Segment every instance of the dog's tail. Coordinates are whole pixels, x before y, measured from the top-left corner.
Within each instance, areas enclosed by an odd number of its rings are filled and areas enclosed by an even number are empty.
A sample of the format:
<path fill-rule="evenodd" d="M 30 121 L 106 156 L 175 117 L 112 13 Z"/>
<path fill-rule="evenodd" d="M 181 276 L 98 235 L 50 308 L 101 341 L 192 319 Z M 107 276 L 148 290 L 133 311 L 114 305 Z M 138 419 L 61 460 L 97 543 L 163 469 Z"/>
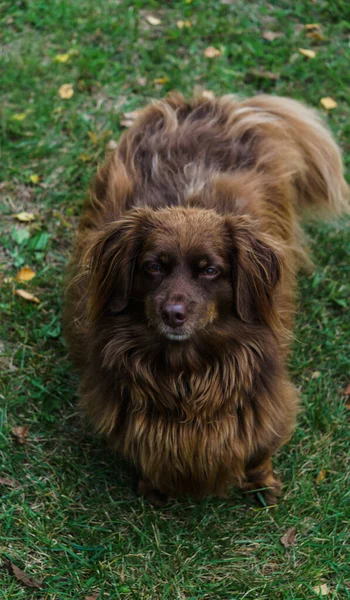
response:
<path fill-rule="evenodd" d="M 261 143 L 258 154 L 260 170 L 264 171 L 264 164 L 269 167 L 266 171 L 271 173 L 271 166 L 276 165 L 276 177 L 281 177 L 292 182 L 294 191 L 294 200 L 296 212 L 316 217 L 327 211 L 336 215 L 349 212 L 349 188 L 344 178 L 341 153 L 330 131 L 315 111 L 294 100 L 282 97 L 261 95 L 238 104 L 232 114 L 232 125 L 236 128 L 254 131 Z"/>

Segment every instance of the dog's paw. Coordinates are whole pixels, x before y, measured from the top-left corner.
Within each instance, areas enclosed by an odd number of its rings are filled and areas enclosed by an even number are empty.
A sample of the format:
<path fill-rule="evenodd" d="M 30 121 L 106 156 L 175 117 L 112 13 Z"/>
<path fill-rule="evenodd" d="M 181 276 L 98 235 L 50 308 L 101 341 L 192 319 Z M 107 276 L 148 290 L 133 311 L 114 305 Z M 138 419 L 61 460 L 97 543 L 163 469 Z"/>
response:
<path fill-rule="evenodd" d="M 152 485 L 148 480 L 139 479 L 137 486 L 137 494 L 145 498 L 149 503 L 158 508 L 164 506 L 168 501 L 168 496 L 152 486 Z"/>

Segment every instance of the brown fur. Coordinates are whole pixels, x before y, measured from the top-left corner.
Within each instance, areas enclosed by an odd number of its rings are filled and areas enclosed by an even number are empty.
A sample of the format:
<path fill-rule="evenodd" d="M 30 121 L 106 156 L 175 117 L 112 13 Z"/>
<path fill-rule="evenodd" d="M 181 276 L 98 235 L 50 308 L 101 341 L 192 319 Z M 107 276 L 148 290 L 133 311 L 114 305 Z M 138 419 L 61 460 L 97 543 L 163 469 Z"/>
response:
<path fill-rule="evenodd" d="M 135 464 L 141 478 L 139 490 L 154 502 L 171 494 L 225 494 L 230 483 L 249 489 L 268 486 L 267 501 L 274 502 L 281 486 L 272 471 L 271 456 L 292 434 L 299 397 L 284 367 L 292 328 L 295 276 L 299 263 L 307 261 L 299 222 L 302 211 L 317 215 L 323 208 L 339 215 L 347 206 L 348 190 L 343 177 L 340 153 L 330 134 L 314 112 L 291 99 L 263 96 L 239 102 L 231 96 L 216 99 L 196 98 L 188 102 L 178 93 L 147 107 L 97 174 L 84 209 L 70 266 L 65 316 L 66 332 L 73 358 L 81 372 L 80 405 L 97 430 L 109 437 L 116 451 Z M 188 318 L 182 329 L 187 339 L 171 341 L 162 314 L 168 300 L 183 303 Z M 221 273 L 209 281 L 205 268 L 214 261 Z M 161 274 L 146 271 L 152 259 L 161 265 Z"/>

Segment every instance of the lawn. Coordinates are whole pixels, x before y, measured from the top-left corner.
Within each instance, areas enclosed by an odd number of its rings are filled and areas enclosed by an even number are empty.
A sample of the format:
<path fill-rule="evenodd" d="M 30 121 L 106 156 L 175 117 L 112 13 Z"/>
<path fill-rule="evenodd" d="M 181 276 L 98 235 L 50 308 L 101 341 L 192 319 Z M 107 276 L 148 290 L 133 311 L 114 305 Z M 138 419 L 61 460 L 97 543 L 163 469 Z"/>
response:
<path fill-rule="evenodd" d="M 83 0 L 7 0 L 1 3 L 2 114 L 1 123 L 1 288 L 0 363 L 2 382 L 0 412 L 0 599 L 63 599 L 184 600 L 206 599 L 308 600 L 319 597 L 342 600 L 350 597 L 350 572 L 349 397 L 343 393 L 349 381 L 349 221 L 308 224 L 314 273 L 300 276 L 300 294 L 291 371 L 302 397 L 302 410 L 293 440 L 276 456 L 275 465 L 284 482 L 284 495 L 277 509 L 264 508 L 234 489 L 226 500 L 210 499 L 197 503 L 183 498 L 157 511 L 134 494 L 134 474 L 110 455 L 104 440 L 96 437 L 82 422 L 76 410 L 77 378 L 68 362 L 61 327 L 64 270 L 87 185 L 106 149 L 123 131 L 124 115 L 176 88 L 188 95 L 197 87 L 220 94 L 232 92 L 247 95 L 263 92 L 291 96 L 319 109 L 345 152 L 349 150 L 350 116 L 347 102 L 349 62 L 348 47 L 350 7 L 346 0 L 284 0 L 267 2 L 234 0 L 113 1 Z M 30 588 L 9 567 L 9 561 L 42 585 Z M 293 526 L 297 535 L 287 548 L 280 539 Z M 327 112 L 319 100 L 331 96 L 338 105 Z M 35 297 L 30 300 L 13 293 L 20 288 Z M 61 98 L 59 89 L 69 83 L 67 98 Z M 313 59 L 299 52 L 299 48 L 316 52 Z M 211 59 L 204 52 L 211 46 L 218 50 Z"/>

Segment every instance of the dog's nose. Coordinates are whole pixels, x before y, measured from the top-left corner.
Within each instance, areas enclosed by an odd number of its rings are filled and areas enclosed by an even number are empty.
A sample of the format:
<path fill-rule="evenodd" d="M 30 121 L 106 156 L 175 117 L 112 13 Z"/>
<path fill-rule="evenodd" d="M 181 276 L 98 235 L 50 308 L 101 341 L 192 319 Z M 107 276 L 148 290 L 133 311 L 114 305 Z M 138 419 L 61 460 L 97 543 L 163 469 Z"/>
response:
<path fill-rule="evenodd" d="M 163 310 L 163 319 L 167 325 L 169 325 L 174 328 L 179 327 L 183 325 L 187 318 L 186 309 L 183 304 L 166 304 Z"/>

